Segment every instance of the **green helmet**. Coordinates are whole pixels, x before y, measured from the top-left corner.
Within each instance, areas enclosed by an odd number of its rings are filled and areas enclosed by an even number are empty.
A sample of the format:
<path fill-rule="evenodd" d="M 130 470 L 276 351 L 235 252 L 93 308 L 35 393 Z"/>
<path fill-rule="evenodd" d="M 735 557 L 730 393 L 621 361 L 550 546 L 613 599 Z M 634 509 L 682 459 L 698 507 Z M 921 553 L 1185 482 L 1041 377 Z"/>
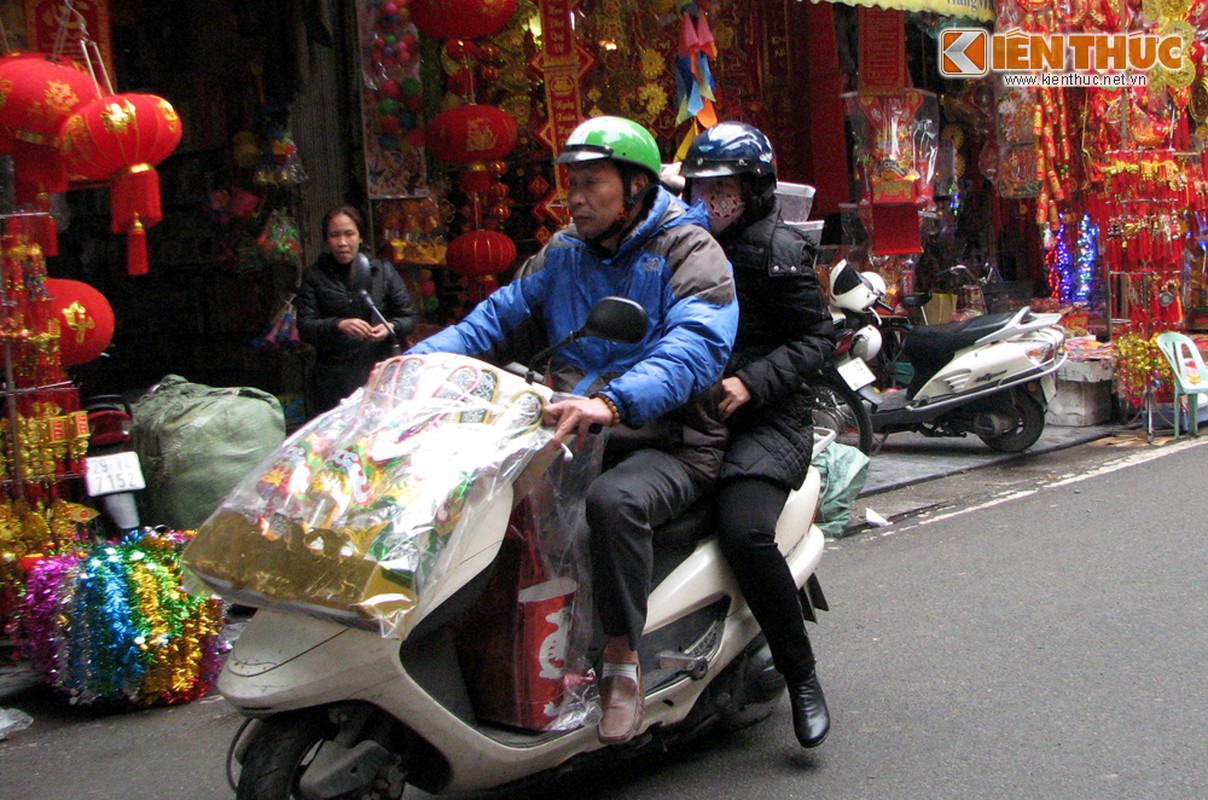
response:
<path fill-rule="evenodd" d="M 601 116 L 586 120 L 572 131 L 560 155 L 555 159 L 555 163 L 566 164 L 603 159 L 611 159 L 636 165 L 650 172 L 653 179 L 657 181 L 661 168 L 661 157 L 656 143 L 651 133 L 639 124 L 624 118 L 612 116 Z"/>

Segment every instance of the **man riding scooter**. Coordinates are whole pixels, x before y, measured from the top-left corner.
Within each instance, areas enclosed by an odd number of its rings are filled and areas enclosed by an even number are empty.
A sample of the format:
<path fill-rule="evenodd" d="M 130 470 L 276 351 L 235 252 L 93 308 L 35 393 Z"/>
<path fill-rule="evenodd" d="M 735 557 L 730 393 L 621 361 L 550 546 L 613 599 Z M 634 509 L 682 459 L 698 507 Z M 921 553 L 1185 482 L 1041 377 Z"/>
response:
<path fill-rule="evenodd" d="M 592 484 L 587 500 L 596 605 L 607 640 L 603 652 L 599 738 L 610 745 L 628 741 L 642 728 L 644 691 L 637 647 L 645 623 L 653 560 L 652 530 L 679 515 L 703 494 L 718 474 L 727 435 L 718 411 L 720 375 L 732 348 L 738 321 L 738 308 L 728 258 L 707 230 L 704 208 L 688 208 L 658 184 L 661 157 L 652 135 L 638 124 L 616 117 L 597 117 L 574 129 L 556 162 L 567 165 L 570 224 L 530 259 L 510 284 L 494 293 L 459 323 L 418 344 L 411 353 L 451 352 L 480 356 L 536 326 L 537 340 L 529 353 L 580 328 L 597 300 L 613 294 L 631 298 L 644 306 L 652 321 L 645 337 L 632 346 L 587 339 L 554 352 L 548 368 L 554 388 L 583 395 L 546 406 L 545 420 L 555 427 L 555 442 L 595 425 L 611 427 L 603 474 Z"/>

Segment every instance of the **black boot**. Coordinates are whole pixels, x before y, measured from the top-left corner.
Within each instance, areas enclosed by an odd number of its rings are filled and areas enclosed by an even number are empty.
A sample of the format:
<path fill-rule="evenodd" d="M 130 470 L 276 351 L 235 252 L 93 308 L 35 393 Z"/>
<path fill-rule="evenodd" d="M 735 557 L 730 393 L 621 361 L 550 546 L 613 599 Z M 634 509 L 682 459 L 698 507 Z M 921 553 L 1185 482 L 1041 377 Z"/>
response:
<path fill-rule="evenodd" d="M 794 731 L 799 742 L 805 748 L 812 748 L 821 744 L 828 734 L 830 724 L 830 720 L 824 695 L 815 672 L 807 679 L 802 682 L 790 684 L 788 689 L 792 713 Z"/>

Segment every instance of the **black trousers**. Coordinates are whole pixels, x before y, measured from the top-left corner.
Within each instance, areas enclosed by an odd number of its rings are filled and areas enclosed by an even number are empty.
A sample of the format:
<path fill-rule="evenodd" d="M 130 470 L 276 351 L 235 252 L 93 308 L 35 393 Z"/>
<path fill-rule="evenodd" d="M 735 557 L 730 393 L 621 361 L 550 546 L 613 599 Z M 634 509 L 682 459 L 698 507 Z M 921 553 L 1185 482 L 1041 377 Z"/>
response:
<path fill-rule="evenodd" d="M 796 586 L 786 562 L 775 542 L 775 526 L 789 494 L 788 488 L 758 477 L 728 480 L 719 487 L 717 502 L 719 513 L 719 543 L 746 599 L 768 642 L 776 668 L 790 683 L 803 681 L 813 673 L 815 663 Z"/>
<path fill-rule="evenodd" d="M 589 527 L 594 602 L 605 634 L 611 637 L 625 635 L 635 651 L 645 625 L 653 565 L 653 529 L 682 513 L 702 494 L 704 481 L 672 455 L 654 448 L 635 451 L 601 474 L 589 487 L 586 508 Z"/>

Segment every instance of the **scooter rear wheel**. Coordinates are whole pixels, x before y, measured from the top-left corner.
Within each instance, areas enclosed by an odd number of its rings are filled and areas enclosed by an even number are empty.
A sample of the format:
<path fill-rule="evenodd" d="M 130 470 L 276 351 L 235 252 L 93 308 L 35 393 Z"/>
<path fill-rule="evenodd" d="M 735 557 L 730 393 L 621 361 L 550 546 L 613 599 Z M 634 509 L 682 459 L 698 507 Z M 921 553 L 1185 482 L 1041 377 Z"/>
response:
<path fill-rule="evenodd" d="M 1045 409 L 1037 399 L 1022 391 L 1014 391 L 1012 401 L 1017 423 L 1011 431 L 995 437 L 979 436 L 986 445 L 997 452 L 1010 453 L 1022 452 L 1032 446 L 1042 434 L 1045 423 Z"/>
<path fill-rule="evenodd" d="M 822 375 L 810 383 L 814 398 L 812 413 L 814 425 L 836 431 L 838 442 L 857 448 L 866 455 L 871 455 L 873 442 L 873 426 L 870 414 L 861 397 L 843 382 L 828 375 Z"/>

